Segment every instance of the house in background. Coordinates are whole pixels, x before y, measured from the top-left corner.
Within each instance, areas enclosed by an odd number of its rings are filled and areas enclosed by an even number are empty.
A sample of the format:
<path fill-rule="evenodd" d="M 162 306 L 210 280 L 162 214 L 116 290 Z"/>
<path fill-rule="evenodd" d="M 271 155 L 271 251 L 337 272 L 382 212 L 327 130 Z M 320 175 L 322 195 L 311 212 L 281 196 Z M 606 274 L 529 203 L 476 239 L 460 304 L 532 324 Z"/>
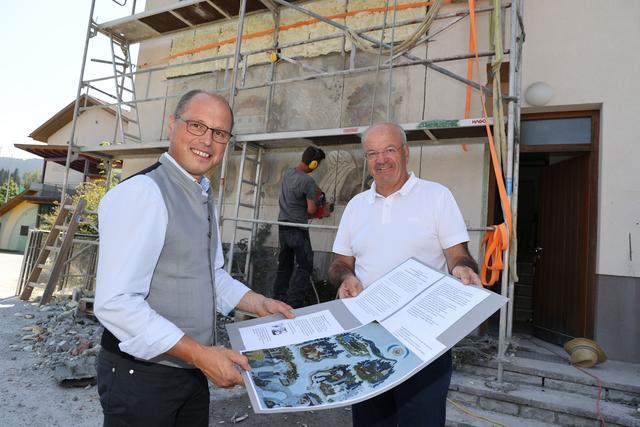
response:
<path fill-rule="evenodd" d="M 40 182 L 32 184 L 24 191 L 0 207 L 0 250 L 23 251 L 27 241 L 28 229 L 39 227 L 41 215 L 52 210 L 55 203 L 61 199 L 63 188 L 67 148 L 71 132 L 75 100 L 74 100 L 33 131 L 29 137 L 38 142 L 33 144 L 15 144 L 16 147 L 40 157 L 44 160 Z M 108 108 L 101 108 L 86 111 L 80 114 L 76 128 L 76 137 L 85 140 L 90 139 L 98 144 L 102 141 L 111 141 L 114 134 L 116 115 L 115 111 Z M 100 164 L 102 160 L 99 156 L 81 152 L 71 164 L 66 193 L 71 194 L 80 183 L 93 180 L 100 177 Z M 93 97 L 82 96 L 81 105 L 86 106 L 99 105 L 103 102 Z M 127 120 L 123 120 L 126 127 Z"/>

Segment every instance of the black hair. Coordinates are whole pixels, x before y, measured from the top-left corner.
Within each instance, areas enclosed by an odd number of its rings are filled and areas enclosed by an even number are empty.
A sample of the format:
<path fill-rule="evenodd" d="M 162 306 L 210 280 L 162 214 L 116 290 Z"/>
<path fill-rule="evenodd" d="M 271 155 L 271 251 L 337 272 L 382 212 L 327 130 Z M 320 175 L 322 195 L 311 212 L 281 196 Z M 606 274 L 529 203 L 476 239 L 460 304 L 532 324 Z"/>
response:
<path fill-rule="evenodd" d="M 302 155 L 302 159 L 301 159 L 304 164 L 308 165 L 314 160 L 319 162 L 325 159 L 325 154 L 322 149 L 315 147 L 311 146 L 306 148 Z"/>

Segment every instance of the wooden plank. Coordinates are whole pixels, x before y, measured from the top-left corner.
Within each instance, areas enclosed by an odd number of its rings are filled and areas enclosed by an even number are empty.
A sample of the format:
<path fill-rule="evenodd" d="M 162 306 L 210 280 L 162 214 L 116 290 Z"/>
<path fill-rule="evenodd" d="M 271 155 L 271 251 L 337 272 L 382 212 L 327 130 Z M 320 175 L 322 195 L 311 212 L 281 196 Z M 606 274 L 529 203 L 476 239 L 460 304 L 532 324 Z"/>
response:
<path fill-rule="evenodd" d="M 24 288 L 20 296 L 20 300 L 28 300 L 34 288 L 29 285 L 31 283 L 37 283 L 42 271 L 42 267 L 45 263 L 51 251 L 46 248 L 53 246 L 60 232 L 61 228 L 64 223 L 67 213 L 66 205 L 70 198 L 66 197 L 63 203 L 59 213 L 49 234 L 37 259 L 34 265 L 35 265 L 34 269 L 30 273 L 26 282 L 27 284 Z"/>
<path fill-rule="evenodd" d="M 54 290 L 58 278 L 65 264 L 65 261 L 73 243 L 73 238 L 78 229 L 83 212 L 86 205 L 86 200 L 80 199 L 72 215 L 72 217 L 69 223 L 67 233 L 66 233 L 55 261 L 48 281 L 39 305 L 47 304 L 50 300 Z"/>

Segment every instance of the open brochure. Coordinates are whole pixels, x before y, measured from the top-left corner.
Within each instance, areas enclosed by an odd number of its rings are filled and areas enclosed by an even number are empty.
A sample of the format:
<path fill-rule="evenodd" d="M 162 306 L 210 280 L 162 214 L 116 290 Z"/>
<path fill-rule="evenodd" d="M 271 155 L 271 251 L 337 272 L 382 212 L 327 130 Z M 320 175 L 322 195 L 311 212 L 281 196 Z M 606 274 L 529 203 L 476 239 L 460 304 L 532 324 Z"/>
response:
<path fill-rule="evenodd" d="M 285 412 L 323 409 L 349 405 L 370 398 L 403 382 L 448 350 L 508 301 L 502 296 L 478 287 L 465 285 L 455 278 L 435 270 L 415 259 L 411 258 L 377 280 L 355 298 L 332 301 L 295 310 L 295 319 L 270 316 L 227 325 L 232 348 L 248 356 L 252 370 L 243 374 L 250 399 L 256 413 Z"/>

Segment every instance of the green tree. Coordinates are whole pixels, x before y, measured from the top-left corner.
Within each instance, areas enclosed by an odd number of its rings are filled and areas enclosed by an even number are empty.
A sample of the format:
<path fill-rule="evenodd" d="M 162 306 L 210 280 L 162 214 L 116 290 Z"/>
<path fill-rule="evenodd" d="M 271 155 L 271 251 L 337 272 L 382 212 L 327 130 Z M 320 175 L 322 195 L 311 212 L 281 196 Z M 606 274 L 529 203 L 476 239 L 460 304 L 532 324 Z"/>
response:
<path fill-rule="evenodd" d="M 34 171 L 30 171 L 24 172 L 24 173 L 22 177 L 22 183 L 24 187 L 25 188 L 29 188 L 30 185 L 34 183 L 39 183 L 41 180 L 41 172 L 38 170 L 32 170 Z"/>
<path fill-rule="evenodd" d="M 11 178 L 18 186 L 19 187 L 21 183 L 20 174 L 19 176 L 19 171 L 16 167 L 11 175 Z"/>
<path fill-rule="evenodd" d="M 82 183 L 76 187 L 74 195 L 72 197 L 72 204 L 76 205 L 81 198 L 85 199 L 87 203 L 85 207 L 86 211 L 97 211 L 98 207 L 100 201 L 107 191 L 106 180 L 95 180 L 97 181 L 86 182 Z M 98 222 L 97 215 L 92 214 L 84 216 L 77 233 L 94 234 L 98 234 Z M 60 210 L 59 202 L 56 202 L 55 208 L 49 213 L 41 214 L 41 229 L 50 230 Z M 118 183 L 114 180 L 109 188 L 112 188 Z"/>
<path fill-rule="evenodd" d="M 12 199 L 19 194 L 19 187 L 17 183 L 12 179 L 10 180 L 6 180 L 0 187 L 0 204 L 3 204 L 7 202 Z"/>

